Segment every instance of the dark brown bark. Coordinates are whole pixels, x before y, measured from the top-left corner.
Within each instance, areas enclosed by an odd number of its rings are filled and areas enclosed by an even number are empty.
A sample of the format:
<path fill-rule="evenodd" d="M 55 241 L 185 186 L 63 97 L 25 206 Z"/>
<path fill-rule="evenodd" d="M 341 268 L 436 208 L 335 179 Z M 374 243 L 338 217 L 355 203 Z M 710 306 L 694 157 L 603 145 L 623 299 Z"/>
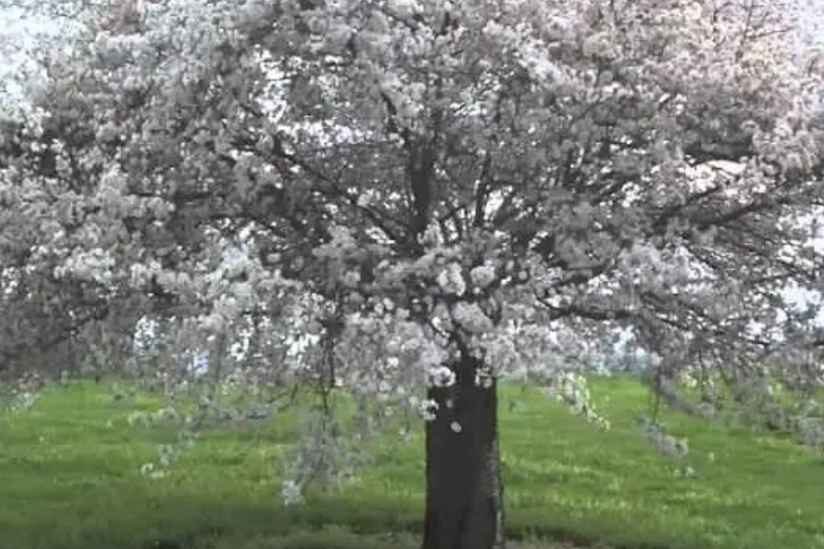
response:
<path fill-rule="evenodd" d="M 478 362 L 471 358 L 463 358 L 455 367 L 457 381 L 451 388 L 432 388 L 428 396 L 440 405 L 436 419 L 426 424 L 426 478 L 427 492 L 423 549 L 504 549 L 502 488 L 497 423 L 497 390 L 494 382 L 490 388 L 478 387 L 475 382 L 475 374 Z M 458 433 L 454 425 L 460 425 Z"/>

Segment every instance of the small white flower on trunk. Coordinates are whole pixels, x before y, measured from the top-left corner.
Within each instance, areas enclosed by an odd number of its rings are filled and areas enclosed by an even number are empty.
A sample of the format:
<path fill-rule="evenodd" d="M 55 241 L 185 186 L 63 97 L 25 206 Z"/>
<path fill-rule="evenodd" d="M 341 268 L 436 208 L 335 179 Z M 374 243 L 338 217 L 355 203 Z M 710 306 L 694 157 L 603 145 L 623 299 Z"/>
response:
<path fill-rule="evenodd" d="M 419 411 L 425 421 L 433 421 L 436 417 L 436 413 L 439 407 L 437 402 L 430 399 L 420 402 L 419 407 Z"/>

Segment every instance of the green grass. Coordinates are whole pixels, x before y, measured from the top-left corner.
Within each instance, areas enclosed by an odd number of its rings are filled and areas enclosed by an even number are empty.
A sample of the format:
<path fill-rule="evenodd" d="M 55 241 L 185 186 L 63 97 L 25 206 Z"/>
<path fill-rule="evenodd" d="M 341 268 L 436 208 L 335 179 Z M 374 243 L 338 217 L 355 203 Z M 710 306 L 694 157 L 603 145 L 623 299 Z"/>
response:
<path fill-rule="evenodd" d="M 0 549 L 278 549 L 417 548 L 421 525 L 424 465 L 420 432 L 409 444 L 387 437 L 377 445 L 374 463 L 357 482 L 338 493 L 313 493 L 305 507 L 285 508 L 279 503 L 279 457 L 295 439 L 295 417 L 285 414 L 262 427 L 209 431 L 167 478 L 151 481 L 139 476 L 139 465 L 156 458 L 156 444 L 170 438 L 172 433 L 123 425 L 135 405 L 150 410 L 158 403 L 145 395 L 133 403 L 113 400 L 110 392 L 90 382 L 50 388 L 30 412 L 0 414 Z M 593 397 L 614 426 L 608 433 L 599 432 L 534 390 L 506 387 L 502 391 L 502 441 L 509 536 L 518 539 L 551 539 L 590 545 L 601 543 L 615 548 L 722 549 L 824 548 L 824 459 L 784 438 L 666 413 L 663 418 L 672 434 L 688 437 L 691 450 L 686 462 L 697 471 L 694 478 L 676 478 L 675 471 L 681 465 L 660 455 L 641 435 L 635 420 L 648 409 L 646 391 L 632 380 L 600 379 L 592 384 Z M 523 542 L 522 549 L 560 547 L 548 542 Z M 520 402 L 513 412 L 508 404 L 513 400 Z"/>

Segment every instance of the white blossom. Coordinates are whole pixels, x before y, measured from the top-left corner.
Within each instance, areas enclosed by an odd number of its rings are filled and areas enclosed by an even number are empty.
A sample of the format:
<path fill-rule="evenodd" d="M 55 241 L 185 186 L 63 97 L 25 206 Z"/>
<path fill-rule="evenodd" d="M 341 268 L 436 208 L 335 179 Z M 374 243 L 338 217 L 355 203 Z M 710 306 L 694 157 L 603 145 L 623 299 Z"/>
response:
<path fill-rule="evenodd" d="M 485 264 L 473 268 L 470 272 L 470 277 L 473 284 L 481 288 L 485 288 L 495 281 L 496 275 L 494 266 L 489 264 Z"/>
<path fill-rule="evenodd" d="M 466 290 L 466 285 L 460 264 L 453 262 L 446 266 L 437 277 L 437 281 L 442 290 L 453 295 L 462 296 Z"/>

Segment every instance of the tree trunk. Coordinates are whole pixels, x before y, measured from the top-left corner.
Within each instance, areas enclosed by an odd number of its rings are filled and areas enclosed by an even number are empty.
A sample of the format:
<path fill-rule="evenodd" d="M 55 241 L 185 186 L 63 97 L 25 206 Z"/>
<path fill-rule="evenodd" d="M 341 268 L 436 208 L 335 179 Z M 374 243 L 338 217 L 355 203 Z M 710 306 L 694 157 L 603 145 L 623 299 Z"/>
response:
<path fill-rule="evenodd" d="M 427 492 L 423 549 L 504 549 L 502 484 L 501 479 L 497 424 L 497 389 L 494 381 L 490 388 L 476 386 L 475 375 L 478 362 L 471 358 L 463 358 L 455 365 L 456 381 L 452 388 L 430 388 L 429 397 L 437 402 L 439 407 L 435 420 L 426 424 L 426 482 Z"/>

